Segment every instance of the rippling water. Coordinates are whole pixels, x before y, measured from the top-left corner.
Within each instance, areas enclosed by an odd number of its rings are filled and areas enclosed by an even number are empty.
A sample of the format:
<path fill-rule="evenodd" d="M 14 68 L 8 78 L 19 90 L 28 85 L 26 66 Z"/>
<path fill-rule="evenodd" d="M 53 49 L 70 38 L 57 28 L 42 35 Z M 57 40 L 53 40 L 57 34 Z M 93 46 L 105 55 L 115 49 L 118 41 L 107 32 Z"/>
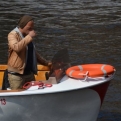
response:
<path fill-rule="evenodd" d="M 121 76 L 120 71 L 121 73 L 121 41 L 120 43 L 121 37 L 121 0 L 40 0 L 42 1 L 36 0 L 22 0 L 24 1 L 18 0 L 2 0 L 0 3 L 0 55 L 1 55 L 0 59 L 0 63 L 7 63 L 7 35 L 16 25 L 18 20 L 22 15 L 27 14 L 32 15 L 35 19 L 35 27 L 38 35 L 34 40 L 37 48 L 40 53 L 47 59 L 51 59 L 55 52 L 61 48 L 67 47 L 69 51 L 71 63 L 75 65 L 79 64 L 90 63 L 104 63 L 113 65 L 117 70 L 115 78 L 112 81 L 109 87 L 103 104 L 98 117 L 98 121 L 121 121 L 121 84 L 120 80 Z"/>

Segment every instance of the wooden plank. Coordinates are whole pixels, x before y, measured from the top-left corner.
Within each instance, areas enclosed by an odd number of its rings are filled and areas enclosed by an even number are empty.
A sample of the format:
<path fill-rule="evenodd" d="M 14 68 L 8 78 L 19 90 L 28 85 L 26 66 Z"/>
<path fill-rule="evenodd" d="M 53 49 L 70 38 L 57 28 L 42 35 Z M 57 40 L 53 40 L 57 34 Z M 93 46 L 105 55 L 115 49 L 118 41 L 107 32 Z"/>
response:
<path fill-rule="evenodd" d="M 36 81 L 45 81 L 46 80 L 45 73 L 50 71 L 38 71 L 38 75 L 35 75 Z"/>
<path fill-rule="evenodd" d="M 49 67 L 41 65 L 37 65 L 38 71 L 49 71 L 50 70 Z"/>
<path fill-rule="evenodd" d="M 0 65 L 0 71 L 3 71 L 7 69 L 7 65 Z"/>
<path fill-rule="evenodd" d="M 49 69 L 49 67 L 41 65 L 37 65 L 38 70 L 44 71 L 48 71 Z M 0 65 L 0 70 L 2 71 L 7 69 L 7 65 Z"/>
<path fill-rule="evenodd" d="M 4 71 L 1 71 L 0 69 L 0 88 L 2 88 L 3 79 Z"/>

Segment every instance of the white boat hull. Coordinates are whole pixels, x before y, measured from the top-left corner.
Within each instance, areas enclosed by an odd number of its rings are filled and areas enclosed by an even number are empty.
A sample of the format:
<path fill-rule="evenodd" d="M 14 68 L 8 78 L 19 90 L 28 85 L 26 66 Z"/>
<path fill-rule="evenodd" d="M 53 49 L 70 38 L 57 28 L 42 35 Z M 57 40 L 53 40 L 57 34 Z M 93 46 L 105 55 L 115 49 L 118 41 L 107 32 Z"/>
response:
<path fill-rule="evenodd" d="M 96 121 L 102 103 L 109 84 L 111 78 L 105 80 L 101 80 L 97 83 L 96 81 L 82 82 L 78 80 L 69 79 L 65 76 L 63 80 L 67 79 L 66 80 L 68 81 L 63 81 L 59 84 L 53 85 L 53 87 L 49 88 L 41 89 L 36 91 L 32 91 L 28 90 L 29 91 L 16 92 L 4 93 L 0 93 L 0 120 L 3 121 L 15 121 L 13 120 L 20 121 Z M 72 86 L 75 82 L 76 88 Z M 85 86 L 81 85 L 83 82 Z M 67 86 L 66 82 L 69 82 Z M 85 85 L 90 85 L 88 86 Z"/>

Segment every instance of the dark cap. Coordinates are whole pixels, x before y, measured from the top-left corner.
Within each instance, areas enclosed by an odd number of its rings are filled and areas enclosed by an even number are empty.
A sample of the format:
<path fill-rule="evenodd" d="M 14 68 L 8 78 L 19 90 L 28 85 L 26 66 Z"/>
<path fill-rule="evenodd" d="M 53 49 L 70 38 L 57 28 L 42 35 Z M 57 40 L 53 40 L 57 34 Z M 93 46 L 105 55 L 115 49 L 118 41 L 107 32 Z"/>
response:
<path fill-rule="evenodd" d="M 34 19 L 32 17 L 28 15 L 24 15 L 23 18 L 22 16 L 18 22 L 18 26 L 23 29 L 29 21 L 32 21 Z"/>

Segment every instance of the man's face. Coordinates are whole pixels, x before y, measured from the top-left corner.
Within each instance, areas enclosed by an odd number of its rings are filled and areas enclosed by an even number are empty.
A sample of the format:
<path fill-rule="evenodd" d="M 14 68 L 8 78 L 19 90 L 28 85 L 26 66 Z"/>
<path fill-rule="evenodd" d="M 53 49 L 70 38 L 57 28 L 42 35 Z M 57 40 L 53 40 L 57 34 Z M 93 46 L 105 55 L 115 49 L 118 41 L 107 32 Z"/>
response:
<path fill-rule="evenodd" d="M 30 31 L 34 30 L 34 22 L 33 21 L 29 21 L 23 29 L 22 29 L 25 36 L 29 34 Z"/>

